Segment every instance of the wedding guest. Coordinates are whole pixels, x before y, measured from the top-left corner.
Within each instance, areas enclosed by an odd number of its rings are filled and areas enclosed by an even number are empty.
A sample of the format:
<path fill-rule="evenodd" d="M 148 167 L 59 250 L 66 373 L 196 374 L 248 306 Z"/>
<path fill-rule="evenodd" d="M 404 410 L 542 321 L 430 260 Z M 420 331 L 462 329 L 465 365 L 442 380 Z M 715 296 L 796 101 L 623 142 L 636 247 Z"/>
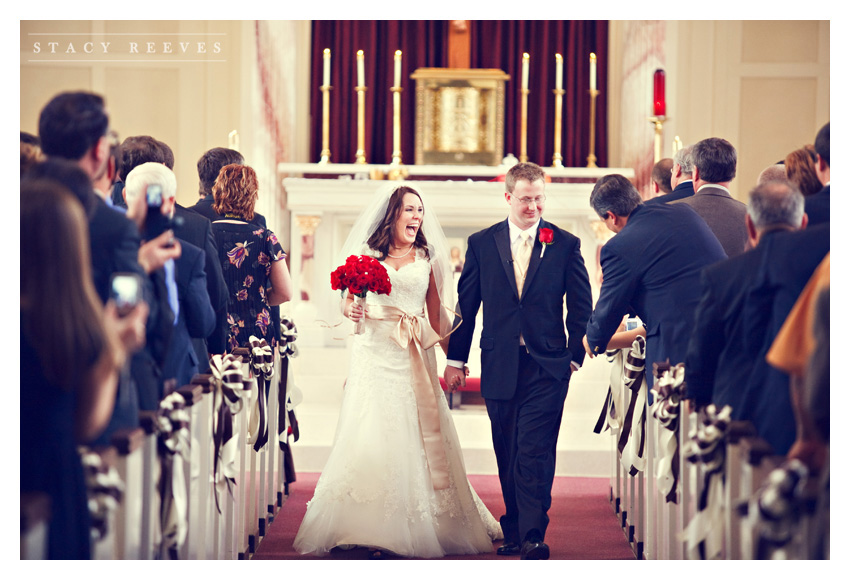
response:
<path fill-rule="evenodd" d="M 693 180 L 695 192 L 694 196 L 679 200 L 673 203 L 689 205 L 700 215 L 720 242 L 727 256 L 732 257 L 745 251 L 747 236 L 745 225 L 746 205 L 732 197 L 728 187 L 736 175 L 737 153 L 731 143 L 721 138 L 707 138 L 694 145 L 692 153 L 694 166 Z"/>
<path fill-rule="evenodd" d="M 117 133 L 110 130 L 109 135 L 109 150 L 107 162 L 99 174 L 93 178 L 93 184 L 94 192 L 109 205 L 113 204 L 111 193 L 115 182 L 121 170 L 121 157 L 120 144 Z"/>
<path fill-rule="evenodd" d="M 793 182 L 804 196 L 809 196 L 819 192 L 823 186 L 818 177 L 816 169 L 817 159 L 817 153 L 812 145 L 806 145 L 806 146 L 791 152 L 787 155 L 784 161 L 784 167 L 788 179 Z"/>
<path fill-rule="evenodd" d="M 41 150 L 37 137 L 28 133 L 21 131 L 20 150 L 20 169 L 22 178 L 27 169 L 36 163 L 44 160 L 44 156 Z"/>
<path fill-rule="evenodd" d="M 177 387 L 188 384 L 193 376 L 199 372 L 201 363 L 192 345 L 191 338 L 204 339 L 214 330 L 215 316 L 207 291 L 207 279 L 204 269 L 205 256 L 204 251 L 188 242 L 180 241 L 181 252 L 174 262 L 177 304 L 172 307 L 175 318 L 162 367 L 163 391 L 158 393 L 157 401 Z M 151 162 L 138 165 L 127 175 L 124 193 L 129 203 L 145 194 L 150 186 L 160 187 L 162 202 L 161 212 L 173 219 L 177 185 L 176 178 L 171 170 L 163 164 Z"/>
<path fill-rule="evenodd" d="M 218 249 L 223 273 L 228 289 L 228 350 L 249 345 L 249 337 L 265 338 L 272 347 L 276 343 L 270 308 L 290 300 L 293 294 L 293 286 L 285 260 L 286 255 L 273 232 L 252 222 L 256 202 L 258 198 L 258 179 L 253 169 L 245 165 L 231 164 L 222 168 L 212 188 L 214 199 L 213 211 L 220 217 L 211 224 Z"/>
<path fill-rule="evenodd" d="M 672 365 L 684 362 L 687 346 L 693 323 L 693 314 L 699 300 L 699 275 L 704 267 L 727 258 L 722 247 L 703 219 L 688 205 L 677 203 L 648 205 L 641 202 L 640 193 L 625 176 L 614 174 L 602 177 L 594 186 L 590 199 L 591 206 L 604 221 L 607 228 L 617 234 L 602 246 L 600 260 L 603 276 L 599 297 L 587 326 L 584 346 L 590 356 L 603 354 L 624 316 L 631 310 L 638 316 L 646 329 L 646 365 L 649 370 L 655 362 L 669 361 Z M 653 376 L 647 372 L 647 385 L 652 386 Z"/>
<path fill-rule="evenodd" d="M 817 177 L 823 186 L 820 191 L 806 198 L 806 211 L 811 225 L 830 222 L 830 124 L 828 121 L 819 131 L 816 137 L 814 145 L 817 157 L 816 166 Z"/>
<path fill-rule="evenodd" d="M 701 275 L 701 298 L 697 307 L 685 362 L 688 398 L 693 400 L 698 409 L 712 402 L 720 408 L 727 404 L 731 406 L 733 420 L 753 420 L 753 409 L 746 403 L 755 399 L 752 392 L 761 388 L 764 363 L 764 336 L 768 333 L 769 313 L 772 308 L 772 299 L 765 293 L 756 294 L 753 290 L 757 280 L 755 276 L 769 247 L 767 239 L 807 227 L 803 197 L 793 184 L 786 182 L 767 182 L 750 191 L 746 227 L 754 249 L 705 268 Z M 760 313 L 748 304 L 755 300 L 767 307 Z M 749 317 L 744 314 L 750 311 L 759 314 Z"/>
<path fill-rule="evenodd" d="M 672 171 L 674 168 L 674 161 L 670 158 L 663 158 L 654 165 L 651 175 L 651 186 L 653 197 L 663 196 L 672 193 L 673 187 L 671 183 Z"/>
<path fill-rule="evenodd" d="M 143 341 L 147 307 L 143 302 L 121 318 L 113 302 L 102 305 L 92 284 L 86 219 L 81 205 L 67 189 L 53 179 L 31 179 L 21 183 L 21 248 L 39 259 L 21 260 L 20 329 L 20 491 L 47 493 L 51 501 L 51 516 L 48 527 L 47 554 L 49 559 L 86 559 L 90 557 L 90 527 L 87 493 L 77 445 L 90 442 L 105 427 L 112 413 L 119 374 L 129 353 L 140 347 Z"/>
<path fill-rule="evenodd" d="M 233 164 L 244 165 L 245 161 L 241 153 L 235 150 L 221 147 L 216 147 L 205 152 L 198 160 L 197 167 L 199 178 L 199 199 L 195 205 L 190 206 L 191 209 L 211 220 L 216 220 L 222 217 L 214 211 L 213 206 L 215 201 L 212 193 L 213 186 L 221 170 L 224 166 Z M 251 222 L 263 227 L 267 226 L 265 217 L 255 211 Z"/>
<path fill-rule="evenodd" d="M 694 194 L 693 179 L 693 158 L 692 156 L 693 146 L 689 146 L 681 148 L 673 155 L 673 164 L 670 177 L 671 192 L 648 199 L 644 203 L 648 204 L 663 203 L 667 203 L 693 196 Z"/>

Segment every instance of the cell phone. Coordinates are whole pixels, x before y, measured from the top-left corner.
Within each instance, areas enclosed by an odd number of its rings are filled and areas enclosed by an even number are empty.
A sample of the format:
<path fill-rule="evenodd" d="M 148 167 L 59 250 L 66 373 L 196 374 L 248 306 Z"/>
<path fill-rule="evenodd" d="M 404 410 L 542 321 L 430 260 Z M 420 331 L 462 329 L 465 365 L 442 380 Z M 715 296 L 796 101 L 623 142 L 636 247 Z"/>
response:
<path fill-rule="evenodd" d="M 129 273 L 117 273 L 112 275 L 110 285 L 110 297 L 116 304 L 118 315 L 122 317 L 130 313 L 142 299 L 142 282 L 139 274 Z"/>
<path fill-rule="evenodd" d="M 635 318 L 630 318 L 626 320 L 626 331 L 634 330 L 634 329 L 638 328 L 639 324 L 640 324 L 639 319 Z"/>
<path fill-rule="evenodd" d="M 147 214 L 144 227 L 144 236 L 147 241 L 157 237 L 167 230 L 171 228 L 171 218 L 162 214 L 163 196 L 163 192 L 162 187 L 158 184 L 151 184 L 147 186 L 145 193 L 147 205 Z"/>

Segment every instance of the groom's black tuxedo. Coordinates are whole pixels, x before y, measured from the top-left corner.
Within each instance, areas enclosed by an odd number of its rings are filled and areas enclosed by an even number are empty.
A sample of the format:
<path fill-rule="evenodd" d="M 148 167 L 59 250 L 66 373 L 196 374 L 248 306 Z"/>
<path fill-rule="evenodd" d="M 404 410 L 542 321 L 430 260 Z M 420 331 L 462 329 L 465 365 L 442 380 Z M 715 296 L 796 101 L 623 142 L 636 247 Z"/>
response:
<path fill-rule="evenodd" d="M 483 303 L 483 326 L 481 336 L 481 389 L 490 417 L 506 513 L 501 519 L 506 542 L 521 543 L 529 533 L 542 539 L 547 526 L 555 461 L 555 450 L 564 401 L 571 373 L 571 362 L 581 365 L 585 355 L 582 339 L 592 306 L 590 284 L 577 237 L 541 219 L 529 263 L 521 298 L 516 287 L 508 219 L 470 236 L 463 270 L 458 283 L 459 309 L 463 322 L 451 336 L 447 356 L 448 360 L 467 361 L 478 311 Z M 540 227 L 553 230 L 553 240 L 541 258 Z M 519 345 L 521 334 L 526 346 Z M 567 315 L 563 316 L 565 296 Z"/>

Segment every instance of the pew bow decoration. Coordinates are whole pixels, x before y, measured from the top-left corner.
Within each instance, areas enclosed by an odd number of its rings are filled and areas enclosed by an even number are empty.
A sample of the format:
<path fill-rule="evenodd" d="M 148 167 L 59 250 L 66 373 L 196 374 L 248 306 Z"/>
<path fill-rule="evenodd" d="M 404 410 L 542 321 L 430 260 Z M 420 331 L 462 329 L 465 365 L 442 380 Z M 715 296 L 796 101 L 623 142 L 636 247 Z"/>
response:
<path fill-rule="evenodd" d="M 749 500 L 748 516 L 753 523 L 757 538 L 756 551 L 756 559 L 785 559 L 789 556 L 781 552 L 791 542 L 806 510 L 806 488 L 809 481 L 809 472 L 805 464 L 795 458 L 773 470 L 768 476 L 765 483 Z"/>
<path fill-rule="evenodd" d="M 236 460 L 238 456 L 238 441 L 235 433 L 233 416 L 240 412 L 244 405 L 243 399 L 250 395 L 243 380 L 242 360 L 231 354 L 214 356 L 210 360 L 214 397 L 214 424 L 213 428 L 214 446 L 214 462 L 213 479 L 217 510 L 221 513 L 219 495 L 225 488 L 232 493 L 232 487 L 235 483 L 236 468 Z"/>
<path fill-rule="evenodd" d="M 678 434 L 680 421 L 681 403 L 684 393 L 684 368 L 682 364 L 674 365 L 666 363 L 653 363 L 655 380 L 651 392 L 655 397 L 651 410 L 652 415 L 657 419 L 661 428 L 658 432 L 658 450 L 659 456 L 657 464 L 656 477 L 659 491 L 664 495 L 667 502 L 678 503 L 677 492 L 679 473 L 679 449 Z"/>
<path fill-rule="evenodd" d="M 701 487 L 697 505 L 697 510 L 684 533 L 688 551 L 692 559 L 715 559 L 720 556 L 723 546 L 725 504 L 724 497 L 724 475 L 726 459 L 726 435 L 731 418 L 731 407 L 726 405 L 719 412 L 715 404 L 709 404 L 701 414 L 683 448 L 685 456 L 689 462 L 698 465 L 702 476 Z"/>
<path fill-rule="evenodd" d="M 180 548 L 185 542 L 188 531 L 188 500 L 183 468 L 185 456 L 190 446 L 190 434 L 189 430 L 190 414 L 185 404 L 185 399 L 178 393 L 171 393 L 162 400 L 157 411 L 155 424 L 159 453 L 162 457 L 159 487 L 161 500 L 160 507 L 160 521 L 162 533 L 161 558 L 177 559 Z"/>
<path fill-rule="evenodd" d="M 260 339 L 252 335 L 249 339 L 250 349 L 250 364 L 258 386 L 258 396 L 253 411 L 251 421 L 251 437 L 254 450 L 258 451 L 268 443 L 268 397 L 270 389 L 271 380 L 274 376 L 274 358 L 273 351 L 264 338 Z"/>
<path fill-rule="evenodd" d="M 294 442 L 298 441 L 300 435 L 294 409 L 301 401 L 301 394 L 295 383 L 293 368 L 289 360 L 298 355 L 298 350 L 295 344 L 297 337 L 297 329 L 293 321 L 288 316 L 281 316 L 280 333 L 281 338 L 278 347 L 280 355 L 280 381 L 278 391 L 278 439 L 280 448 L 283 454 L 284 476 L 284 483 L 288 484 L 296 480 L 296 475 L 292 453 L 289 441 L 290 435 Z"/>
<path fill-rule="evenodd" d="M 646 468 L 645 445 L 646 423 L 645 407 L 646 397 L 645 364 L 645 352 L 646 342 L 644 336 L 638 336 L 629 349 L 618 349 L 606 351 L 609 361 L 613 364 L 608 394 L 594 432 L 599 433 L 610 428 L 620 430 L 617 444 L 621 462 L 632 477 Z M 623 411 L 627 392 L 629 402 L 625 414 Z"/>
<path fill-rule="evenodd" d="M 123 500 L 124 484 L 115 468 L 107 464 L 99 454 L 81 445 L 78 449 L 80 455 L 87 489 L 88 506 L 91 522 L 91 537 L 93 541 L 98 541 L 106 537 L 109 532 L 109 523 L 113 514 Z"/>

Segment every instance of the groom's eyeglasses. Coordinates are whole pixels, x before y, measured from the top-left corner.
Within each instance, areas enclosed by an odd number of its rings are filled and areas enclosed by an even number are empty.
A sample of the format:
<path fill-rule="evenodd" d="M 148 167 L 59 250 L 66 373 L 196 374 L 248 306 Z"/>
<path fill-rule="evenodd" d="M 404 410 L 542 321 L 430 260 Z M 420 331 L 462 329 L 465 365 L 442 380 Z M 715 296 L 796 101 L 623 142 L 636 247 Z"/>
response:
<path fill-rule="evenodd" d="M 538 206 L 543 204 L 547 198 L 544 196 L 538 196 L 533 198 L 528 197 L 516 198 L 521 204 L 528 206 L 533 203 Z"/>

